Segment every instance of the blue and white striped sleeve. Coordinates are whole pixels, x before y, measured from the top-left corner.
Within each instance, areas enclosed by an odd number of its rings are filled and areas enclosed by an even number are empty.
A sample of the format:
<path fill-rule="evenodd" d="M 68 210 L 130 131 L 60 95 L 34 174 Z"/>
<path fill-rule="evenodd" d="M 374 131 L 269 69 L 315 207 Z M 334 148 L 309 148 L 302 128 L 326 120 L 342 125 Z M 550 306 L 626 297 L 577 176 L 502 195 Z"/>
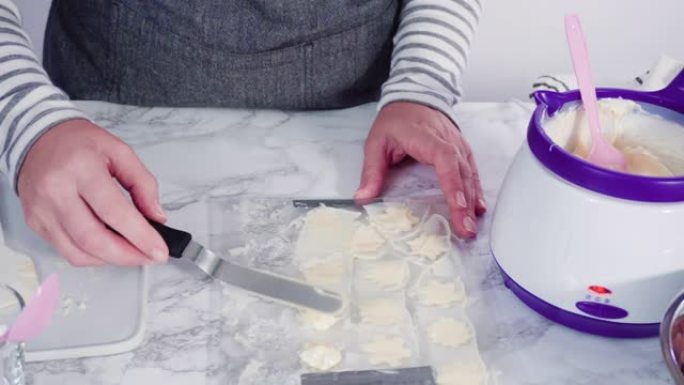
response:
<path fill-rule="evenodd" d="M 471 41 L 482 11 L 481 0 L 403 0 L 399 26 L 394 39 L 394 46 L 389 77 L 383 86 L 378 109 L 394 101 L 410 101 L 426 105 L 441 111 L 456 123 L 453 106 L 460 100 L 462 94 L 461 83 L 461 76 L 465 67 Z"/>
<path fill-rule="evenodd" d="M 53 85 L 32 50 L 30 39 L 21 27 L 21 19 L 18 9 L 11 0 L 0 0 L 0 172 L 8 177 L 12 186 L 16 189 L 17 176 L 26 154 L 33 143 L 43 133 L 57 124 L 72 119 L 85 118 L 85 115 L 72 104 L 65 93 Z"/>

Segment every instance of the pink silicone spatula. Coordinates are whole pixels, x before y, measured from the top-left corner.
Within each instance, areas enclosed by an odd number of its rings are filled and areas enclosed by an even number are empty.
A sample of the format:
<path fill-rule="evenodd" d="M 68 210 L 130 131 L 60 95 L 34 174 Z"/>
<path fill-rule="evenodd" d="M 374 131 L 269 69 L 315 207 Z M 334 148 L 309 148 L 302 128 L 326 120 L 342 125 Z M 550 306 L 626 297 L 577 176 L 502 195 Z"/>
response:
<path fill-rule="evenodd" d="M 605 139 L 601 131 L 598 110 L 596 91 L 592 79 L 586 43 L 578 15 L 565 15 L 565 28 L 575 73 L 579 86 L 580 94 L 591 132 L 592 144 L 587 160 L 600 166 L 618 171 L 626 171 L 627 165 L 624 155 Z"/>
<path fill-rule="evenodd" d="M 0 337 L 0 341 L 23 342 L 32 339 L 40 334 L 50 323 L 58 305 L 59 297 L 59 280 L 57 274 L 53 273 L 41 284 L 36 293 L 26 305 L 13 324 L 5 334 Z"/>

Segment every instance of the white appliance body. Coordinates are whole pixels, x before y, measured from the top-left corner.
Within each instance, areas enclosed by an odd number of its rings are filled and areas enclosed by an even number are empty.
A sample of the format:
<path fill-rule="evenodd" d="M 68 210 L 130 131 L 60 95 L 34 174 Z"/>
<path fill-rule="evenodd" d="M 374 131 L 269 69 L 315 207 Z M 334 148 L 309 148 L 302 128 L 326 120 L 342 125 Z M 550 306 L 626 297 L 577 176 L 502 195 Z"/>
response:
<path fill-rule="evenodd" d="M 508 286 L 529 306 L 551 319 L 582 331 L 614 337 L 643 337 L 657 334 L 657 327 L 671 300 L 684 286 L 684 202 L 651 203 L 628 200 L 601 194 L 570 183 L 545 167 L 525 142 L 510 168 L 501 190 L 492 225 L 491 248 Z"/>

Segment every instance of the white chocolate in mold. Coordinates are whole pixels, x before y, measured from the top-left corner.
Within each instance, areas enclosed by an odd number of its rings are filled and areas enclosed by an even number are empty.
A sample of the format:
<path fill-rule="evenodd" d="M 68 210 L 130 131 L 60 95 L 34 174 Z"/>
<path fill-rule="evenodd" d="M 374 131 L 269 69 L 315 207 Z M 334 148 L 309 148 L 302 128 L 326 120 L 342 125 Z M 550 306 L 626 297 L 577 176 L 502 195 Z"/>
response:
<path fill-rule="evenodd" d="M 301 361 L 311 368 L 320 371 L 327 371 L 337 366 L 342 360 L 342 354 L 341 350 L 333 346 L 325 344 L 316 344 L 304 348 L 299 354 Z"/>
<path fill-rule="evenodd" d="M 473 336 L 469 326 L 465 322 L 444 317 L 436 320 L 428 326 L 427 332 L 430 342 L 434 344 L 453 348 L 461 346 L 469 342 Z"/>
<path fill-rule="evenodd" d="M 400 337 L 391 337 L 379 336 L 364 344 L 362 347 L 363 352 L 366 353 L 369 362 L 374 365 L 387 365 L 391 367 L 398 367 L 407 359 L 411 357 L 411 352 L 407 347 L 404 340 Z"/>
<path fill-rule="evenodd" d="M 420 304 L 426 306 L 445 307 L 454 304 L 461 304 L 465 303 L 467 297 L 464 285 L 460 278 L 453 278 L 454 281 L 444 282 L 434 279 L 432 279 L 422 283 L 412 291 L 412 295 Z"/>

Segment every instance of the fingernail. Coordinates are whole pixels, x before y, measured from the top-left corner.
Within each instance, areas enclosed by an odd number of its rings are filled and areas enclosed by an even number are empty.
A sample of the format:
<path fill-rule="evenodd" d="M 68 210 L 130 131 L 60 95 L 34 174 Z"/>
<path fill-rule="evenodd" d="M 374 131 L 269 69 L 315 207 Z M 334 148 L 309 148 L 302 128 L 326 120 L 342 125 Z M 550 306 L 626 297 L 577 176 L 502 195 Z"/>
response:
<path fill-rule="evenodd" d="M 475 233 L 477 232 L 477 226 L 473 219 L 471 217 L 467 216 L 463 219 L 463 224 L 466 230 L 470 232 Z"/>
<path fill-rule="evenodd" d="M 153 251 L 152 249 L 151 255 L 154 260 L 160 262 L 165 261 L 167 257 L 166 253 L 163 250 L 159 249 L 154 249 Z"/>
<path fill-rule="evenodd" d="M 457 205 L 463 208 L 467 208 L 467 203 L 466 198 L 463 191 L 458 191 L 456 194 L 456 201 Z"/>
<path fill-rule="evenodd" d="M 159 202 L 157 202 L 156 213 L 160 218 L 167 219 L 166 214 L 163 208 Z"/>
<path fill-rule="evenodd" d="M 485 201 L 483 199 L 479 199 L 478 202 L 478 203 L 480 206 L 482 208 L 486 210 L 487 206 Z"/>

